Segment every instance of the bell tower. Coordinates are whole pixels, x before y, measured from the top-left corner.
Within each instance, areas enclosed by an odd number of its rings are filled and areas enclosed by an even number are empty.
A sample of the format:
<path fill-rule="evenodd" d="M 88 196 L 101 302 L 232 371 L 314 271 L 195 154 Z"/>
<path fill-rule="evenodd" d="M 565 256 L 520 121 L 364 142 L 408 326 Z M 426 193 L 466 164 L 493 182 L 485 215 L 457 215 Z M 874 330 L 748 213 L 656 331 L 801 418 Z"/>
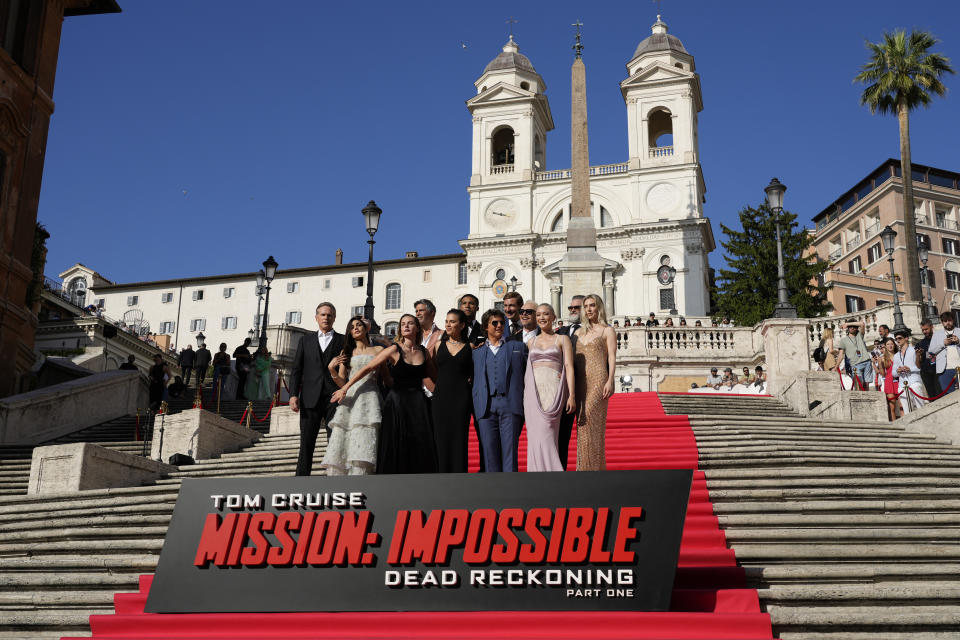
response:
<path fill-rule="evenodd" d="M 703 108 L 699 76 L 696 72 L 694 60 L 677 37 L 669 34 L 667 26 L 658 15 L 652 27 L 652 34 L 639 44 L 627 66 L 629 77 L 621 82 L 621 91 L 627 106 L 630 169 L 637 169 L 699 163 L 698 114 Z"/>

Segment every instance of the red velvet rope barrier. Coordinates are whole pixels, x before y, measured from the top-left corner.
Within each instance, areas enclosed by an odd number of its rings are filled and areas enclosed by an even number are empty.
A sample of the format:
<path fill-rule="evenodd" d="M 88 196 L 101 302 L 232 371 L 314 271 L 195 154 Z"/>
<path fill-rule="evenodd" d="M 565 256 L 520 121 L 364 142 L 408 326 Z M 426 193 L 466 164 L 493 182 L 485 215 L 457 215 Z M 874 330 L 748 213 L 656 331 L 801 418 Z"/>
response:
<path fill-rule="evenodd" d="M 267 420 L 271 414 L 272 410 L 275 405 L 275 402 L 271 402 L 271 404 L 268 409 L 265 415 L 261 418 L 257 418 L 254 412 L 250 409 L 245 409 L 241 417 L 238 422 L 242 423 L 248 412 L 249 411 L 252 419 L 257 422 L 263 422 Z"/>
<path fill-rule="evenodd" d="M 940 398 L 949 393 L 952 388 L 957 382 L 957 378 L 955 375 L 946 389 L 939 394 L 931 398 L 925 397 L 917 393 L 911 388 L 910 389 L 911 394 L 916 397 L 922 400 L 929 402 L 934 401 Z"/>

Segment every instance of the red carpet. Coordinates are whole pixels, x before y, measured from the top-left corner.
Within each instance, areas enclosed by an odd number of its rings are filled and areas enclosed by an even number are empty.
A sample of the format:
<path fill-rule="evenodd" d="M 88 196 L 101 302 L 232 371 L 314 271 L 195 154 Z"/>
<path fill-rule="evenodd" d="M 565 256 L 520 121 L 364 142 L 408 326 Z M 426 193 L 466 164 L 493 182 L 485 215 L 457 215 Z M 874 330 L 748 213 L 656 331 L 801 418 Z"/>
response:
<path fill-rule="evenodd" d="M 420 612 L 256 614 L 144 614 L 143 609 L 153 576 L 142 576 L 139 593 L 115 595 L 115 615 L 95 615 L 90 617 L 93 638 L 156 640 L 166 638 L 179 640 L 321 638 L 325 639 L 454 638 L 469 640 L 543 639 L 770 640 L 772 636 L 769 615 L 760 612 L 757 590 L 744 588 L 744 572 L 738 565 L 713 512 L 703 472 L 697 471 L 698 456 L 695 438 L 686 416 L 666 416 L 656 393 L 615 394 L 610 403 L 607 427 L 607 460 L 609 469 L 694 469 L 694 474 L 670 612 L 657 613 L 631 612 Z M 479 464 L 475 435 L 471 428 L 470 470 L 475 472 Z M 520 467 L 525 470 L 526 438 L 521 436 Z M 571 443 L 569 469 L 575 468 L 575 430 Z"/>

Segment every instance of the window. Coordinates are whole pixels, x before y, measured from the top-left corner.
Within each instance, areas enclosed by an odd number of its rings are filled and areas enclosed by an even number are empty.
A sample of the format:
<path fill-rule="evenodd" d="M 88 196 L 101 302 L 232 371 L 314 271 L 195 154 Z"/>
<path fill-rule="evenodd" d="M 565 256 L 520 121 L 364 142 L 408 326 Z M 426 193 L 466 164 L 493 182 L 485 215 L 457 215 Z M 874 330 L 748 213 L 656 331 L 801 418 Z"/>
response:
<path fill-rule="evenodd" d="M 883 299 L 877 299 L 876 302 L 876 306 L 882 306 L 890 303 L 888 302 L 890 301 Z"/>
<path fill-rule="evenodd" d="M 198 290 L 194 290 L 192 293 L 192 300 L 194 301 L 198 301 L 203 300 L 204 294 L 204 290 L 200 289 Z"/>
<path fill-rule="evenodd" d="M 504 279 L 506 274 L 505 270 L 501 268 L 497 270 L 495 275 L 496 279 Z"/>
<path fill-rule="evenodd" d="M 859 274 L 862 269 L 861 257 L 857 256 L 850 260 L 848 264 L 849 272 L 852 274 Z"/>
<path fill-rule="evenodd" d="M 431 270 L 428 269 L 423 271 L 423 282 L 424 282 L 428 283 L 432 281 L 432 274 Z"/>
<path fill-rule="evenodd" d="M 164 303 L 171 303 L 173 299 L 173 293 L 171 292 L 166 292 L 161 294 L 161 302 Z"/>
<path fill-rule="evenodd" d="M 358 306 L 351 306 L 351 317 L 356 316 L 364 316 L 364 308 L 363 304 Z"/>
<path fill-rule="evenodd" d="M 99 298 L 95 300 L 95 304 L 97 308 L 101 310 L 105 308 L 105 299 L 103 298 Z"/>
<path fill-rule="evenodd" d="M 458 278 L 457 285 L 463 285 L 467 284 L 467 277 L 468 279 L 467 270 L 467 264 L 465 261 L 458 264 Z"/>
<path fill-rule="evenodd" d="M 233 316 L 222 317 L 221 328 L 226 330 L 237 329 L 237 317 Z"/>
<path fill-rule="evenodd" d="M 171 321 L 160 322 L 159 331 L 160 334 L 174 334 L 174 327 L 175 323 Z"/>
<path fill-rule="evenodd" d="M 925 286 L 927 285 L 927 278 L 929 278 L 929 285 L 932 289 L 936 287 L 935 278 L 935 272 L 931 269 L 921 269 L 920 273 L 921 279 L 921 284 Z"/>
<path fill-rule="evenodd" d="M 943 252 L 948 254 L 955 255 L 960 255 L 960 243 L 957 242 L 957 240 L 950 238 L 943 238 L 942 242 L 943 248 Z"/>
<path fill-rule="evenodd" d="M 514 131 L 509 127 L 502 127 L 495 131 L 491 139 L 492 145 L 492 157 L 493 165 L 512 165 L 514 162 Z"/>
<path fill-rule="evenodd" d="M 234 296 L 235 292 L 235 288 L 233 287 L 225 287 L 223 290 L 223 297 L 226 298 L 230 298 Z"/>
<path fill-rule="evenodd" d="M 299 293 L 299 282 L 287 282 L 286 289 L 287 293 Z"/>
<path fill-rule="evenodd" d="M 398 324 L 396 321 L 392 321 L 386 323 L 384 327 L 384 336 L 396 336 L 398 329 Z"/>
<path fill-rule="evenodd" d="M 600 209 L 600 227 L 605 228 L 614 226 L 613 218 L 605 208 L 601 204 Z"/>
<path fill-rule="evenodd" d="M 923 246 L 929 249 L 932 247 L 931 241 L 929 235 L 917 233 L 917 247 Z"/>
<path fill-rule="evenodd" d="M 956 290 L 960 291 L 960 273 L 951 271 L 945 271 L 946 283 L 946 289 Z"/>
<path fill-rule="evenodd" d="M 302 313 L 299 311 L 291 311 L 286 313 L 285 318 L 285 322 L 288 324 L 300 324 L 302 319 Z"/>
<path fill-rule="evenodd" d="M 663 310 L 673 309 L 675 305 L 674 290 L 672 287 L 665 289 L 660 289 L 659 293 L 660 301 L 660 308 Z"/>
<path fill-rule="evenodd" d="M 364 284 L 364 277 L 362 276 L 356 276 L 352 278 L 352 286 L 355 288 L 362 287 Z"/>
<path fill-rule="evenodd" d="M 942 228 L 946 226 L 946 212 L 942 211 L 943 210 L 939 210 L 935 212 L 936 222 L 936 226 Z"/>
<path fill-rule="evenodd" d="M 322 288 L 325 290 L 329 290 L 331 287 L 331 280 L 329 279 L 324 279 L 323 282 Z"/>
<path fill-rule="evenodd" d="M 205 323 L 205 319 L 194 319 L 190 321 L 190 331 L 195 332 L 202 331 L 206 329 Z"/>
<path fill-rule="evenodd" d="M 401 285 L 398 283 L 389 283 L 386 288 L 386 295 L 385 310 L 399 310 L 401 307 Z"/>
<path fill-rule="evenodd" d="M 881 259 L 882 254 L 882 249 L 880 243 L 876 243 L 868 249 L 867 257 L 868 265 Z"/>
<path fill-rule="evenodd" d="M 133 306 L 137 305 L 139 300 L 139 296 L 135 295 L 131 296 L 127 296 L 127 306 Z"/>
<path fill-rule="evenodd" d="M 846 307 L 846 312 L 849 313 L 857 312 L 865 310 L 865 303 L 864 298 L 850 295 L 845 295 Z"/>

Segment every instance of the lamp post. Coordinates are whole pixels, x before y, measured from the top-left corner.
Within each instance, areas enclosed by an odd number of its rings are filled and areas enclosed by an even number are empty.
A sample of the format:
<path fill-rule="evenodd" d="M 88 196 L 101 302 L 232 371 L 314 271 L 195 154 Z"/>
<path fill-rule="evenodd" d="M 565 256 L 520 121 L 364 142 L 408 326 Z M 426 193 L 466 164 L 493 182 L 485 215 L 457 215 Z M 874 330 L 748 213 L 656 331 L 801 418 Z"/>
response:
<path fill-rule="evenodd" d="M 248 332 L 248 336 L 251 338 L 251 342 L 259 347 L 259 326 L 261 319 L 261 306 L 265 290 L 265 274 L 262 268 L 257 275 L 255 290 L 255 294 L 258 302 L 257 311 L 255 318 L 255 327 Z"/>
<path fill-rule="evenodd" d="M 620 377 L 621 388 L 621 392 L 629 392 L 632 388 L 632 375 L 626 374 Z"/>
<path fill-rule="evenodd" d="M 380 334 L 380 327 L 376 323 L 374 319 L 373 286 L 373 268 L 374 236 L 378 229 L 380 219 L 382 211 L 372 199 L 361 211 L 365 219 L 366 229 L 369 235 L 368 246 L 369 244 L 367 282 L 367 294 L 364 309 L 364 317 L 369 323 L 369 333 L 375 335 Z"/>
<path fill-rule="evenodd" d="M 511 291 L 515 293 L 517 285 L 518 279 L 515 275 L 511 276 L 510 280 L 511 284 Z"/>
<path fill-rule="evenodd" d="M 777 178 L 773 178 L 765 189 L 767 205 L 774 212 L 776 224 L 776 235 L 778 266 L 778 301 L 774 309 L 773 318 L 797 318 L 797 310 L 789 301 L 788 292 L 785 281 L 781 241 L 780 220 L 783 209 L 783 199 L 787 187 L 779 182 Z"/>
<path fill-rule="evenodd" d="M 924 317 L 928 319 L 932 320 L 935 312 L 933 304 L 930 277 L 930 273 L 928 268 L 929 250 L 925 244 L 918 242 L 918 256 L 922 264 L 923 280 L 925 284 L 927 295 L 927 300 L 924 306 L 925 308 Z"/>
<path fill-rule="evenodd" d="M 205 341 L 206 337 L 203 333 L 202 330 L 201 332 L 197 334 L 196 339 L 198 348 L 202 347 L 205 345 Z"/>
<path fill-rule="evenodd" d="M 278 265 L 273 256 L 269 256 L 263 263 L 263 270 L 265 285 L 265 296 L 264 309 L 262 323 L 261 337 L 258 346 L 265 346 L 267 343 L 267 323 L 269 302 L 269 298 L 272 280 L 274 279 Z"/>
<path fill-rule="evenodd" d="M 885 249 L 887 253 L 890 266 L 890 271 L 892 291 L 894 307 L 894 326 L 892 330 L 895 335 L 900 330 L 907 330 L 903 320 L 903 315 L 900 308 L 894 269 L 894 260 L 893 255 L 895 247 L 895 240 L 897 233 L 891 226 L 887 225 L 881 232 L 881 238 Z"/>

